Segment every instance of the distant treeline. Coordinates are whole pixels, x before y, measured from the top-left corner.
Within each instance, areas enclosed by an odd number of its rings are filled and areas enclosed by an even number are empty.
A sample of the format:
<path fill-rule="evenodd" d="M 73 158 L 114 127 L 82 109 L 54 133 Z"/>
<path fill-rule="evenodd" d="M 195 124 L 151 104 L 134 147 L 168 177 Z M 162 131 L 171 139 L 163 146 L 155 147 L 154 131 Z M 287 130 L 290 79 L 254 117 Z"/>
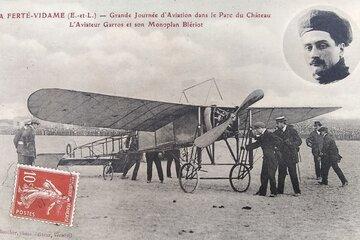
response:
<path fill-rule="evenodd" d="M 121 130 L 111 129 L 99 128 L 77 127 L 76 126 L 72 127 L 66 127 L 56 126 L 48 127 L 40 126 L 36 128 L 36 134 L 39 135 L 49 135 L 70 136 L 104 136 L 119 135 L 125 131 Z M 16 127 L 8 127 L 4 128 L 0 128 L 0 135 L 14 135 L 16 132 L 18 128 Z"/>
<path fill-rule="evenodd" d="M 72 136 L 104 136 L 119 135 L 124 132 L 123 130 L 109 129 L 103 128 L 85 127 L 69 125 L 58 124 L 54 124 L 50 125 L 41 124 L 36 130 L 36 135 L 49 135 Z M 341 140 L 360 140 L 360 120 L 341 120 L 319 119 L 315 119 L 320 121 L 324 126 L 328 127 L 329 131 L 336 139 Z M 302 137 L 306 138 L 310 133 L 313 129 L 313 124 L 315 120 L 311 119 L 294 125 L 297 130 Z M 19 127 L 13 126 L 9 126 L 5 127 L 3 125 L 0 129 L 0 135 L 14 135 Z"/>

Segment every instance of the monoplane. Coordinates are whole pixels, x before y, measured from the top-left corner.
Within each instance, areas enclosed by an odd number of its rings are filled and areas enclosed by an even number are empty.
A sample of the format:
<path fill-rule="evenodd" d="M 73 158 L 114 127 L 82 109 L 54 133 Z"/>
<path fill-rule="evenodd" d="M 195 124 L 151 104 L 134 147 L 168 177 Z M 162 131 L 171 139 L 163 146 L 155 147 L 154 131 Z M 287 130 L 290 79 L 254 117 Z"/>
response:
<path fill-rule="evenodd" d="M 243 192 L 247 190 L 250 184 L 250 172 L 253 167 L 253 152 L 245 150 L 244 146 L 252 141 L 251 124 L 260 121 L 264 122 L 270 129 L 275 127 L 275 117 L 286 116 L 288 122 L 294 124 L 338 109 L 338 107 L 250 107 L 264 97 L 263 90 L 256 90 L 249 94 L 238 107 L 226 107 L 184 104 L 140 99 L 53 88 L 37 90 L 28 97 L 28 108 L 31 114 L 40 119 L 47 121 L 81 126 L 117 129 L 121 129 L 125 132 L 117 136 L 111 136 L 80 146 L 67 145 L 65 153 L 40 155 L 48 166 L 51 162 L 53 167 L 61 166 L 88 165 L 103 165 L 103 177 L 112 179 L 114 172 L 120 172 L 129 153 L 124 146 L 124 139 L 133 134 L 137 134 L 139 141 L 139 153 L 151 151 L 167 151 L 180 150 L 180 156 L 176 156 L 182 164 L 179 176 L 180 187 L 186 192 L 193 192 L 198 185 L 199 179 L 229 179 L 230 184 L 234 191 Z M 232 165 L 229 177 L 199 177 L 199 173 L 206 165 Z M 219 163 L 215 158 L 215 146 L 218 141 L 224 141 L 232 159 L 233 163 Z M 202 161 L 202 150 L 207 153 L 210 163 Z"/>

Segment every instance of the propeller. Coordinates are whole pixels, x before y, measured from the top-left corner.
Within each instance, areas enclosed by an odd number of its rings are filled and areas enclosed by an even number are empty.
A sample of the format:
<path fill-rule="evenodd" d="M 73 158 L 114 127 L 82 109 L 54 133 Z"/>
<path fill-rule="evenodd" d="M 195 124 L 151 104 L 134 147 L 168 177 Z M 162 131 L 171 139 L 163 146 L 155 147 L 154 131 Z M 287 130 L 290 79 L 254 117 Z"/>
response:
<path fill-rule="evenodd" d="M 236 119 L 239 112 L 247 108 L 256 102 L 263 98 L 264 94 L 262 90 L 260 89 L 254 91 L 250 94 L 247 97 L 242 103 L 236 110 L 235 112 L 230 114 L 229 118 L 226 121 L 219 125 L 211 129 L 205 133 L 195 139 L 194 142 L 195 146 L 200 147 L 198 148 L 203 148 L 208 146 L 217 140 L 225 131 L 229 125 L 233 123 Z"/>

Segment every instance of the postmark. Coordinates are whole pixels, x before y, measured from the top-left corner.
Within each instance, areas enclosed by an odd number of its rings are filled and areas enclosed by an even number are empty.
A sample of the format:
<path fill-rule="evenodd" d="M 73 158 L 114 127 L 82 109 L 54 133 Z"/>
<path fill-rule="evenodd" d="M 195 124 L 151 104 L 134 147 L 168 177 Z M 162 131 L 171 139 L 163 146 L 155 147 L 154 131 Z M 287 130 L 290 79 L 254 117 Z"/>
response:
<path fill-rule="evenodd" d="M 72 226 L 78 182 L 79 173 L 73 172 L 68 172 L 52 169 L 23 165 L 17 165 L 17 173 L 13 198 L 10 215 L 14 217 L 41 221 L 49 223 L 61 224 L 68 226 Z"/>

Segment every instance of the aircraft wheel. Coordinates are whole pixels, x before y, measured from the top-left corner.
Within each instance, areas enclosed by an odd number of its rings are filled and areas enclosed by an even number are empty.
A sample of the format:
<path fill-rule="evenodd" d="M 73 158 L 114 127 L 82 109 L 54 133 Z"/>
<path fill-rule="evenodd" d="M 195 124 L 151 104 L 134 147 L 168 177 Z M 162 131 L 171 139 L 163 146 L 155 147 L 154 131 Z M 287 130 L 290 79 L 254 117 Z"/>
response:
<path fill-rule="evenodd" d="M 114 170 L 110 161 L 109 164 L 108 162 L 105 166 L 104 164 L 103 171 L 103 179 L 106 180 L 108 179 L 111 180 L 113 179 Z"/>
<path fill-rule="evenodd" d="M 230 171 L 229 178 L 230 184 L 233 190 L 237 192 L 244 192 L 249 188 L 250 184 L 251 177 L 250 174 L 250 170 L 248 167 L 248 166 L 241 164 L 234 164 Z"/>
<path fill-rule="evenodd" d="M 189 163 L 185 163 L 181 168 L 180 170 L 179 181 L 180 186 L 183 191 L 187 193 L 191 193 L 195 191 L 198 185 L 199 181 L 199 177 L 197 169 L 193 164 Z"/>

